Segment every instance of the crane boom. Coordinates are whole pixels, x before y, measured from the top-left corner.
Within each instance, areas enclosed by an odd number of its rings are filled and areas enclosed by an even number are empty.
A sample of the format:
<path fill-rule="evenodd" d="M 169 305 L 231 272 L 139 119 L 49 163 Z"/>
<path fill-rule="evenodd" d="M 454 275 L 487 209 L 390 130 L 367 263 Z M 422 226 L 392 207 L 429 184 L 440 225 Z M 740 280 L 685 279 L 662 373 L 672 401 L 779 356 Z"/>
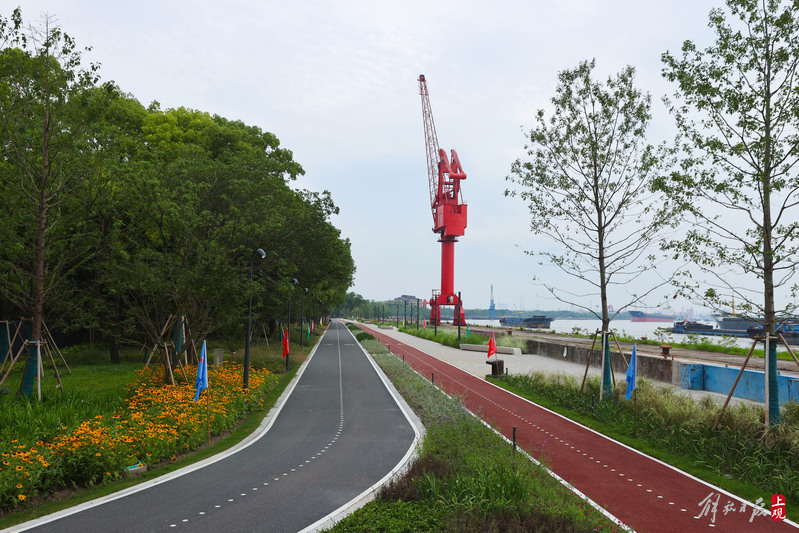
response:
<path fill-rule="evenodd" d="M 419 80 L 421 100 L 426 151 L 429 185 L 430 200 L 434 222 L 435 222 L 435 207 L 438 190 L 438 174 L 439 146 L 431 107 L 429 99 L 429 95 L 424 74 L 419 76 Z"/>

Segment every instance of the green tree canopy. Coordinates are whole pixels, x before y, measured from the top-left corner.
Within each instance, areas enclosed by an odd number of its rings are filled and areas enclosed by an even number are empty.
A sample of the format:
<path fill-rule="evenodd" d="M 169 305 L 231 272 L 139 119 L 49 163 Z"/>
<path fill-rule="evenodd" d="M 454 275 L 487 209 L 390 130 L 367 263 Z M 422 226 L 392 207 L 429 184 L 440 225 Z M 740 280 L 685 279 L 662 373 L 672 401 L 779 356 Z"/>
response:
<path fill-rule="evenodd" d="M 734 297 L 742 314 L 763 320 L 766 332 L 773 335 L 778 318 L 777 293 L 783 314 L 794 314 L 795 286 L 789 285 L 799 263 L 797 206 L 799 186 L 799 91 L 797 85 L 799 57 L 799 5 L 794 1 L 767 0 L 727 0 L 725 8 L 710 11 L 710 25 L 715 34 L 715 42 L 702 51 L 691 41 L 685 41 L 680 55 L 663 53 L 663 75 L 677 86 L 671 110 L 681 131 L 690 142 L 685 145 L 681 169 L 659 183 L 661 190 L 668 191 L 675 205 L 690 217 L 691 225 L 684 238 L 667 242 L 666 247 L 700 267 L 708 277 L 701 283 L 689 281 L 682 285 L 686 292 L 717 309 L 729 310 Z M 779 420 L 775 351 L 767 358 L 771 421 Z"/>
<path fill-rule="evenodd" d="M 42 28 L 25 29 L 19 9 L 8 18 L 0 17 L 0 180 L 5 196 L 0 216 L 0 298 L 23 313 L 58 321 L 74 328 L 94 328 L 112 343 L 112 360 L 119 342 L 155 343 L 168 315 L 185 315 L 196 339 L 227 330 L 239 331 L 245 319 L 248 297 L 252 294 L 259 320 L 288 317 L 288 301 L 297 289 L 290 281 L 296 277 L 312 296 L 318 314 L 343 302 L 355 269 L 348 242 L 330 222 L 338 210 L 327 190 L 321 193 L 293 189 L 290 183 L 305 172 L 273 134 L 251 125 L 183 107 L 161 110 L 157 102 L 146 108 L 111 82 L 99 85 L 96 65 L 82 70 L 75 42 L 46 19 Z M 266 251 L 265 259 L 252 262 L 256 272 L 251 286 L 248 282 L 249 264 L 257 247 Z"/>
<path fill-rule="evenodd" d="M 588 292 L 582 293 L 541 279 L 543 284 L 556 299 L 589 311 L 603 321 L 603 329 L 607 330 L 612 317 L 635 303 L 663 283 L 659 280 L 637 291 L 630 284 L 650 267 L 646 252 L 649 245 L 668 221 L 665 210 L 660 207 L 650 189 L 651 184 L 668 162 L 668 150 L 663 146 L 656 148 L 646 142 L 645 135 L 650 118 L 650 97 L 634 87 L 634 68 L 627 67 L 604 82 L 593 80 L 594 60 L 560 73 L 550 116 L 540 109 L 536 116 L 536 127 L 529 132 L 529 143 L 524 146 L 531 160 L 514 162 L 508 179 L 519 188 L 506 190 L 506 196 L 519 196 L 528 204 L 532 231 L 550 237 L 555 247 L 531 252 L 585 285 Z M 613 286 L 626 287 L 628 302 L 616 305 L 613 316 L 608 311 L 608 289 Z M 600 297 L 600 311 L 590 308 L 582 298 L 588 294 Z"/>
<path fill-rule="evenodd" d="M 518 190 L 507 190 L 506 195 L 519 195 L 528 204 L 532 231 L 550 237 L 556 247 L 530 252 L 543 258 L 588 288 L 586 293 L 578 294 L 577 289 L 542 280 L 543 285 L 556 299 L 587 310 L 602 320 L 604 359 L 603 392 L 610 397 L 610 363 L 607 333 L 613 317 L 666 282 L 662 279 L 636 289 L 635 280 L 645 272 L 651 272 L 653 258 L 646 255 L 648 247 L 669 220 L 662 205 L 651 192 L 651 185 L 667 161 L 668 150 L 647 145 L 645 134 L 650 118 L 650 97 L 634 87 L 634 69 L 629 66 L 603 83 L 593 79 L 594 60 L 560 72 L 551 115 L 547 118 L 544 110 L 539 110 L 525 149 L 532 160 L 514 162 L 508 180 L 518 185 Z M 628 295 L 628 301 L 616 306 L 612 317 L 609 311 L 608 299 L 609 287 L 623 287 L 615 296 Z M 584 302 L 587 295 L 600 296 L 600 311 L 595 310 Z"/>

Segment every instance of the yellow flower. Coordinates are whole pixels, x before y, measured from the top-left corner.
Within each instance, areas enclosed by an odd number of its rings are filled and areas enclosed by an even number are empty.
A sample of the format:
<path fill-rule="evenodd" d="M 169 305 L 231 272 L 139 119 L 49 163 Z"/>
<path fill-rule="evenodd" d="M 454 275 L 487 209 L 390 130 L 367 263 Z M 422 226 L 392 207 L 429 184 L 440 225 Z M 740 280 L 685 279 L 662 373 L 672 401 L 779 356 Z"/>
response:
<path fill-rule="evenodd" d="M 24 501 L 26 498 L 27 497 L 23 494 L 19 494 L 18 497 L 18 498 L 20 501 Z"/>
<path fill-rule="evenodd" d="M 17 488 L 19 489 L 23 487 L 23 485 L 21 484 L 17 484 L 16 487 Z"/>

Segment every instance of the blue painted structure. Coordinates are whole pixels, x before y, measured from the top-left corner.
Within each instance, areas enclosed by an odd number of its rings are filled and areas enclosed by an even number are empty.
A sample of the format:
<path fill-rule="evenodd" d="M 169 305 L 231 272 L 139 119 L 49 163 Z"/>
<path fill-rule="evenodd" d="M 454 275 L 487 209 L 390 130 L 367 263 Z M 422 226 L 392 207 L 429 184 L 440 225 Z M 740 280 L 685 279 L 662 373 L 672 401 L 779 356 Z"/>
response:
<path fill-rule="evenodd" d="M 718 393 L 728 394 L 734 383 L 740 369 L 701 364 L 683 364 L 680 369 L 681 373 L 681 388 L 692 390 L 705 390 Z M 745 370 L 737 386 L 733 396 L 765 403 L 765 395 L 764 390 L 765 382 L 764 373 L 760 371 Z M 799 401 L 799 379 L 782 375 L 778 375 L 779 393 L 779 400 L 780 404 L 790 401 Z"/>

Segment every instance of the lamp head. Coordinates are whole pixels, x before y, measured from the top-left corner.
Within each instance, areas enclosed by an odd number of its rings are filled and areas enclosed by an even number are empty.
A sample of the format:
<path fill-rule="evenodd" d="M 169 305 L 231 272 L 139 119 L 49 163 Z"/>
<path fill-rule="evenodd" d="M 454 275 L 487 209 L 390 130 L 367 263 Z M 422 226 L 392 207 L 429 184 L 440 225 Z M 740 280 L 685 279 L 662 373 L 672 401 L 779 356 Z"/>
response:
<path fill-rule="evenodd" d="M 260 256 L 261 259 L 264 259 L 266 255 L 265 251 L 263 249 L 259 248 L 255 250 L 255 254 L 259 256 Z"/>

